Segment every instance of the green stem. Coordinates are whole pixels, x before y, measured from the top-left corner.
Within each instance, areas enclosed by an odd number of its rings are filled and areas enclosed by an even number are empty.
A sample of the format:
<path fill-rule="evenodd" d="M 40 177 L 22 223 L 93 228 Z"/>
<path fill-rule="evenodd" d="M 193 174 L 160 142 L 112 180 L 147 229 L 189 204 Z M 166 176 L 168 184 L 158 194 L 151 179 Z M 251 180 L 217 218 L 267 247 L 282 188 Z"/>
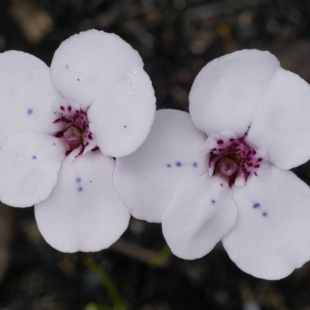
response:
<path fill-rule="evenodd" d="M 149 261 L 149 265 L 150 264 L 152 268 L 156 268 L 165 264 L 172 254 L 172 253 L 168 245 L 165 245 L 157 254 L 156 256 Z"/>
<path fill-rule="evenodd" d="M 88 256 L 83 258 L 83 260 L 84 264 L 92 270 L 100 279 L 103 284 L 106 288 L 114 304 L 114 310 L 127 310 L 127 308 L 113 281 L 100 265 L 99 265 L 90 257 Z"/>

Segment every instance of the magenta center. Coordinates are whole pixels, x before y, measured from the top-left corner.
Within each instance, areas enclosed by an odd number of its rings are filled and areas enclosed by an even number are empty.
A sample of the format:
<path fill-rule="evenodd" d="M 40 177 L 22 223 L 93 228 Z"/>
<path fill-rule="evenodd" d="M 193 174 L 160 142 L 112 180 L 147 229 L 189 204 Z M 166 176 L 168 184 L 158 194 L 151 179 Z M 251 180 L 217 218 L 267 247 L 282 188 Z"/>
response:
<path fill-rule="evenodd" d="M 67 154 L 71 153 L 75 148 L 81 148 L 77 156 L 83 153 L 84 149 L 88 146 L 93 139 L 93 135 L 89 128 L 89 122 L 87 117 L 87 113 L 81 110 L 74 110 L 70 105 L 66 107 L 60 105 L 60 109 L 62 116 L 56 119 L 53 123 L 59 123 L 63 125 L 61 130 L 55 135 L 60 138 L 61 138 L 65 141 L 68 146 L 69 150 L 68 149 Z"/>
<path fill-rule="evenodd" d="M 217 140 L 217 146 L 211 150 L 210 155 L 209 167 L 214 167 L 214 173 L 219 173 L 225 177 L 229 179 L 229 183 L 232 187 L 237 177 L 243 177 L 246 183 L 248 177 L 252 174 L 257 175 L 257 170 L 260 166 L 260 163 L 263 159 L 257 155 L 257 151 L 246 144 L 244 140 L 245 134 L 243 137 L 234 139 L 229 139 L 225 141 L 221 139 Z"/>

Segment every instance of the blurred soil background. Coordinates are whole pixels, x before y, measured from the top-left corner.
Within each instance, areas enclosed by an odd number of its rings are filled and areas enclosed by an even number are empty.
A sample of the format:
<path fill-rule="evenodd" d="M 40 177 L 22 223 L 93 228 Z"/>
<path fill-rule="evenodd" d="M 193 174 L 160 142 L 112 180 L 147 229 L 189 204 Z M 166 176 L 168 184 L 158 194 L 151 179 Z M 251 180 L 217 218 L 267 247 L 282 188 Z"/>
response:
<path fill-rule="evenodd" d="M 212 309 L 275 310 L 310 310 L 310 262 L 281 281 L 266 281 L 254 278 L 240 271 L 230 260 L 220 244 L 206 257 L 193 261 L 184 261 L 170 254 L 163 238 L 160 225 L 152 224 L 132 219 L 129 228 L 122 238 L 108 250 L 90 254 L 85 253 L 65 254 L 52 249 L 40 236 L 34 219 L 33 208 L 15 209 L 0 205 L 0 310 L 192 310 Z M 310 1 L 286 0 L 214 0 L 208 1 L 160 0 L 0 0 L 0 52 L 12 49 L 21 50 L 37 56 L 49 65 L 59 44 L 73 34 L 93 28 L 116 33 L 138 50 L 144 61 L 146 70 L 151 77 L 156 94 L 158 108 L 172 108 L 188 111 L 188 93 L 195 77 L 202 67 L 212 59 L 234 51 L 246 48 L 254 48 L 271 51 L 279 58 L 283 67 L 297 73 L 310 83 Z M 310 163 L 294 170 L 302 179 L 310 185 Z"/>

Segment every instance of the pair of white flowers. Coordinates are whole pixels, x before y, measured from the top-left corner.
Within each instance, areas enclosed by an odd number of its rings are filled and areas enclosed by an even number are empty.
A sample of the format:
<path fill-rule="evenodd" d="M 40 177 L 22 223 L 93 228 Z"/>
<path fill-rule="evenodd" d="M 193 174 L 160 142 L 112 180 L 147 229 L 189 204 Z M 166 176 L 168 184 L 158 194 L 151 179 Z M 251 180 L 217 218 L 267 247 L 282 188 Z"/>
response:
<path fill-rule="evenodd" d="M 63 252 L 97 251 L 108 247 L 119 238 L 128 226 L 130 214 L 139 219 L 161 223 L 165 237 L 174 254 L 185 259 L 194 259 L 204 256 L 221 240 L 231 259 L 244 271 L 258 277 L 269 279 L 283 278 L 310 259 L 310 188 L 288 170 L 305 162 L 310 158 L 310 86 L 296 75 L 281 68 L 277 59 L 271 53 L 254 50 L 245 50 L 216 59 L 204 67 L 197 77 L 190 92 L 190 113 L 173 110 L 160 110 L 155 113 L 155 99 L 151 81 L 143 69 L 143 63 L 138 53 L 116 35 L 92 30 L 75 35 L 63 42 L 55 53 L 50 69 L 38 59 L 26 53 L 11 51 L 0 54 L 0 201 L 15 207 L 35 206 L 35 215 L 40 231 L 48 243 Z"/>

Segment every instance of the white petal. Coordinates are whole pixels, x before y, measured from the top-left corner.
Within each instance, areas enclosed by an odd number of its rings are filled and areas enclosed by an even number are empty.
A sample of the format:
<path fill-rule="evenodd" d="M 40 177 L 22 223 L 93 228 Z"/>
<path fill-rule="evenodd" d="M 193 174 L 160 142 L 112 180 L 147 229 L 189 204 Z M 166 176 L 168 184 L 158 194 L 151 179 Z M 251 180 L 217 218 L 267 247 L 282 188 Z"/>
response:
<path fill-rule="evenodd" d="M 61 162 L 65 156 L 65 148 L 59 139 L 51 136 L 27 132 L 23 133 L 17 133 L 9 136 L 5 141 L 0 152 L 0 199 L 2 202 L 15 207 L 28 207 L 47 198 L 51 192 L 57 181 L 57 176 Z"/>
<path fill-rule="evenodd" d="M 150 130 L 155 117 L 156 101 L 152 85 L 148 75 L 142 70 L 126 75 L 123 79 L 116 82 L 110 87 L 109 91 L 104 92 L 99 95 L 88 111 L 89 120 L 94 127 L 97 143 L 103 153 L 108 156 L 119 157 L 128 155 L 137 149 L 143 142 L 146 138 Z"/>
<path fill-rule="evenodd" d="M 231 190 L 226 181 L 220 177 L 216 176 L 210 177 L 206 175 L 193 179 L 189 179 L 183 182 L 176 188 L 173 200 L 169 204 L 163 216 L 162 228 L 164 236 L 173 253 L 177 256 L 184 259 L 195 259 L 203 256 L 210 252 L 213 248 L 229 231 L 235 225 L 237 214 L 237 210 L 231 196 Z"/>
<path fill-rule="evenodd" d="M 233 197 L 238 208 L 238 215 L 236 225 L 223 240 L 223 244 L 230 257 L 237 265 L 242 270 L 256 277 L 268 279 L 279 279 L 287 276 L 296 268 L 301 267 L 304 263 L 310 259 L 310 188 L 290 171 L 284 171 L 272 166 L 269 180 L 261 179 L 260 176 L 250 178 L 244 188 L 235 188 Z"/>
<path fill-rule="evenodd" d="M 267 149 L 267 152 L 270 162 L 282 169 L 289 169 L 305 162 L 310 158 L 310 124 L 309 120 L 310 114 L 310 86 L 297 75 L 283 69 L 279 69 L 270 84 L 269 90 L 259 109 L 248 134 L 247 141 L 252 144 L 258 146 L 262 146 Z"/>
<path fill-rule="evenodd" d="M 124 41 L 117 35 L 95 30 L 90 30 L 75 35 L 64 41 L 56 51 L 51 66 L 51 75 L 52 81 L 55 87 L 65 98 L 73 101 L 79 103 L 84 111 L 89 106 L 103 88 L 107 90 L 118 80 L 122 79 L 129 73 L 135 70 L 143 67 L 143 63 L 139 55 L 129 44 Z"/>
<path fill-rule="evenodd" d="M 205 135 L 196 128 L 192 122 L 188 113 L 175 110 L 160 110 L 156 112 L 155 120 L 151 132 L 142 146 L 134 153 L 126 157 L 116 159 L 116 167 L 114 177 L 115 184 L 122 200 L 136 218 L 146 220 L 150 222 L 161 222 L 163 212 L 172 198 L 175 185 L 183 179 L 192 176 L 198 176 L 204 174 L 206 170 L 207 163 L 204 155 L 200 153 L 203 143 L 206 139 Z"/>
<path fill-rule="evenodd" d="M 47 133 L 49 130 L 49 125 L 54 121 L 55 117 L 51 109 L 52 102 L 61 97 L 53 87 L 50 80 L 49 69 L 42 61 L 35 57 L 25 53 L 14 51 L 10 51 L 0 54 L 0 93 L 1 99 L 0 106 L 1 110 L 0 117 L 0 147 L 6 137 L 13 133 L 24 131 L 33 131 L 39 133 Z"/>
<path fill-rule="evenodd" d="M 196 78 L 192 87 L 189 98 L 190 104 L 190 114 L 196 126 L 208 134 L 217 133 L 227 130 L 233 131 L 238 135 L 242 136 L 247 130 L 253 119 L 255 112 L 268 88 L 271 80 L 275 72 L 279 67 L 279 62 L 271 53 L 255 50 L 242 50 L 216 59 L 207 64 L 200 72 Z"/>
<path fill-rule="evenodd" d="M 50 245 L 59 250 L 65 252 L 90 251 L 98 251 L 108 247 L 113 243 L 121 236 L 128 226 L 130 215 L 128 210 L 123 204 L 119 198 L 113 184 L 112 176 L 115 162 L 112 158 L 106 157 L 98 151 L 88 153 L 84 156 L 79 157 L 70 164 L 66 158 L 59 173 L 59 180 L 52 193 L 47 200 L 39 204 L 35 205 L 35 215 L 39 229 L 43 236 Z"/>

